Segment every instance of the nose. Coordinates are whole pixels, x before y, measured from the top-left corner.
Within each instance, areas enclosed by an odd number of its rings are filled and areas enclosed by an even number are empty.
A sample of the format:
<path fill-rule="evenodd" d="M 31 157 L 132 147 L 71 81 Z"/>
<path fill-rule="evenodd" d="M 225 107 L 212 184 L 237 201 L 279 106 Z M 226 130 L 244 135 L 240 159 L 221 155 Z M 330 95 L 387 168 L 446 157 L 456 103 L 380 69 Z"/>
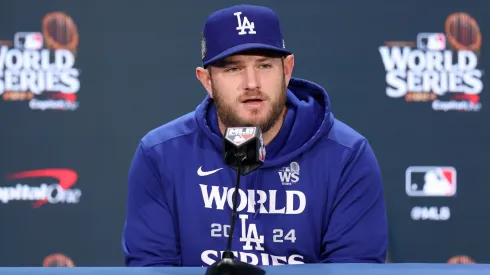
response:
<path fill-rule="evenodd" d="M 255 90 L 260 89 L 260 84 L 257 71 L 253 68 L 247 68 L 245 74 L 245 89 L 248 90 Z"/>

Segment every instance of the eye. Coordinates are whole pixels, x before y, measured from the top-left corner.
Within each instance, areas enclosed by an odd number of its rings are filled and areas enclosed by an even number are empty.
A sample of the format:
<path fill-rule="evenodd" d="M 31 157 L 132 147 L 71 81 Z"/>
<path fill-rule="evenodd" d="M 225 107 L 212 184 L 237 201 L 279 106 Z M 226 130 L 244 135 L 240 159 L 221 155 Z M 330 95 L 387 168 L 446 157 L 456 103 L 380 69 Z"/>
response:
<path fill-rule="evenodd" d="M 265 63 L 263 64 L 262 65 L 261 63 L 260 68 L 268 69 L 266 68 L 270 68 L 273 66 L 271 64 Z"/>
<path fill-rule="evenodd" d="M 225 72 L 235 72 L 239 70 L 239 68 L 235 67 L 230 67 L 226 69 L 225 68 Z"/>

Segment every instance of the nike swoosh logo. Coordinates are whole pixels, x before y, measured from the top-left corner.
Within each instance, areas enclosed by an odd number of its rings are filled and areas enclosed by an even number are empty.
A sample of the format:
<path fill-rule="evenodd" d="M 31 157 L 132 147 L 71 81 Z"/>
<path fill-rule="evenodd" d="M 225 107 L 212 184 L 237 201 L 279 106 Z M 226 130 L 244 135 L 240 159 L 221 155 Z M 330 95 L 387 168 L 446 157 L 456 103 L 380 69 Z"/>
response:
<path fill-rule="evenodd" d="M 202 170 L 202 166 L 197 170 L 197 174 L 200 176 L 207 176 L 215 173 L 222 169 L 224 168 L 221 168 L 209 171 L 204 171 Z"/>

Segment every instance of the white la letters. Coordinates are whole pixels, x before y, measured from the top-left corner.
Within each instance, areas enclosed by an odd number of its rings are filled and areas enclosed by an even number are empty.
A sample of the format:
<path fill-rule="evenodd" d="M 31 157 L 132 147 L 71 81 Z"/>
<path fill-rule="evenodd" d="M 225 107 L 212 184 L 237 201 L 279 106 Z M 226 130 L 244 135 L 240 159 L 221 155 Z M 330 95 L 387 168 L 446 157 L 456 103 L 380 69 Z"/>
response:
<path fill-rule="evenodd" d="M 248 34 L 256 34 L 255 30 L 254 29 L 255 27 L 254 22 L 250 22 L 246 16 L 243 17 L 243 23 L 240 16 L 241 14 L 241 12 L 237 12 L 233 14 L 237 17 L 238 25 L 235 30 L 239 30 L 238 34 L 240 35 L 244 35 L 247 34 L 247 33 L 245 30 L 245 29 L 249 29 L 248 30 Z"/>
<path fill-rule="evenodd" d="M 264 243 L 264 237 L 263 235 L 259 235 L 257 229 L 256 225 L 252 223 L 247 226 L 246 221 L 248 219 L 248 215 L 239 215 L 240 221 L 241 219 L 242 229 L 242 236 L 240 237 L 240 241 L 246 243 L 243 247 L 244 250 L 253 250 L 264 251 L 264 247 L 262 246 Z M 252 247 L 251 242 L 255 243 L 255 247 Z"/>

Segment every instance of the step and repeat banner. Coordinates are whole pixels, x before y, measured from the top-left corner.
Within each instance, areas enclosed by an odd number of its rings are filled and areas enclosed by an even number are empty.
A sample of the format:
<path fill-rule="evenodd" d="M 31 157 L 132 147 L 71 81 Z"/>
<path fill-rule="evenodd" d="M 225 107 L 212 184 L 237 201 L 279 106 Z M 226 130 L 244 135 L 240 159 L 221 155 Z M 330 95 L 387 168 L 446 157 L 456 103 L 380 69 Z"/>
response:
<path fill-rule="evenodd" d="M 3 222 L 0 237 L 0 266 L 123 266 L 121 237 L 125 214 L 126 182 L 129 165 L 139 139 L 148 131 L 192 110 L 206 96 L 193 71 L 200 63 L 200 44 L 202 24 L 209 13 L 240 2 L 231 0 L 185 3 L 158 1 L 44 1 L 4 0 L 0 5 L 0 116 L 0 216 Z M 490 85 L 486 72 L 490 65 L 490 20 L 488 13 L 490 2 L 450 0 L 432 3 L 420 0 L 404 1 L 319 1 L 296 2 L 251 1 L 272 7 L 279 15 L 288 48 L 296 55 L 295 76 L 312 80 L 324 86 L 330 94 L 334 115 L 368 137 L 381 165 L 386 193 L 390 231 L 389 262 L 490 263 L 488 252 L 490 223 L 487 217 L 490 185 L 486 172 L 490 162 L 490 98 Z"/>

